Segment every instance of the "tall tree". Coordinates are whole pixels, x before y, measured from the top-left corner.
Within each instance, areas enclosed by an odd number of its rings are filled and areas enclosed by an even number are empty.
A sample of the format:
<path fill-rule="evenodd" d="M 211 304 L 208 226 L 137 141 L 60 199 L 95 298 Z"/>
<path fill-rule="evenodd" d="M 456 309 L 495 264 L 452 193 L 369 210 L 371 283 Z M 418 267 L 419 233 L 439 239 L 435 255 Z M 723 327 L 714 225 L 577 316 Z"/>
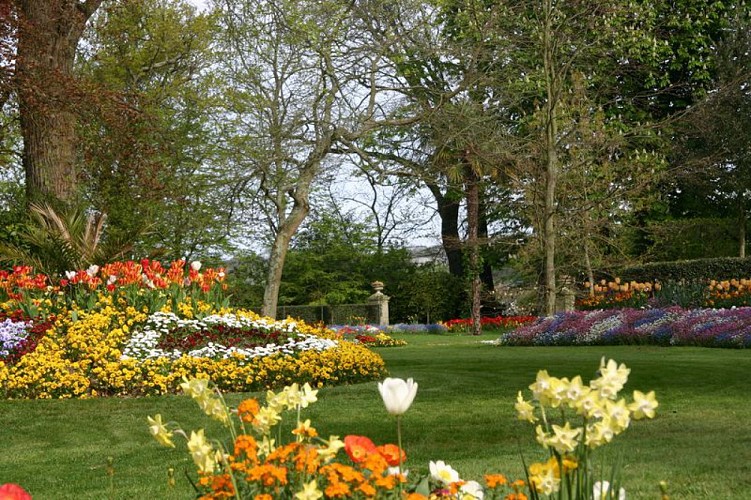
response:
<path fill-rule="evenodd" d="M 216 143 L 214 117 L 217 98 L 212 97 L 216 83 L 209 70 L 213 64 L 213 42 L 215 38 L 215 18 L 207 13 L 199 13 L 185 0 L 124 0 L 103 6 L 90 24 L 77 69 L 99 92 L 82 108 L 86 118 L 80 126 L 82 168 L 88 202 L 108 214 L 108 237 L 134 240 L 139 254 L 159 252 L 163 258 L 191 258 L 218 250 L 225 242 L 232 227 L 232 205 L 227 202 L 228 179 L 222 170 Z"/>
<path fill-rule="evenodd" d="M 393 117 L 393 109 L 384 105 L 378 95 L 385 90 L 379 76 L 385 74 L 381 47 L 358 24 L 358 20 L 352 16 L 352 4 L 343 4 L 332 0 L 314 1 L 216 0 L 224 31 L 221 73 L 227 78 L 227 118 L 224 129 L 228 139 L 224 146 L 232 152 L 240 197 L 260 208 L 261 220 L 271 233 L 268 244 L 269 266 L 263 309 L 265 315 L 275 317 L 283 267 L 291 239 L 310 211 L 310 192 L 322 172 L 333 164 L 331 154 L 337 142 L 352 142 L 365 133 L 386 123 L 409 121 L 409 117 Z M 365 92 L 357 90 L 364 81 L 366 88 Z"/>
<path fill-rule="evenodd" d="M 27 201 L 31 202 L 38 201 L 52 201 L 73 202 L 76 196 L 77 185 L 76 172 L 75 132 L 76 122 L 73 66 L 77 46 L 87 22 L 101 4 L 103 0 L 13 0 L 17 21 L 17 54 L 15 60 L 15 85 L 18 96 L 21 130 L 23 137 L 23 165 L 25 172 Z"/>

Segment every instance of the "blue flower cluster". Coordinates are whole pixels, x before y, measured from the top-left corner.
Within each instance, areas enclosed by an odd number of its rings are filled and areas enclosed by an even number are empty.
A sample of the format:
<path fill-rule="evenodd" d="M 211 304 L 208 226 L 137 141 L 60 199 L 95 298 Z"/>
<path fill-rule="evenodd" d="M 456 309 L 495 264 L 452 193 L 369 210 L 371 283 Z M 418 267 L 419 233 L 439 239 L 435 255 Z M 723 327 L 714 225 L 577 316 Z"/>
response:
<path fill-rule="evenodd" d="M 26 322 L 15 322 L 10 319 L 6 319 L 0 323 L 0 357 L 8 356 L 14 348 L 15 348 L 27 337 L 28 333 L 27 329 L 28 325 Z"/>

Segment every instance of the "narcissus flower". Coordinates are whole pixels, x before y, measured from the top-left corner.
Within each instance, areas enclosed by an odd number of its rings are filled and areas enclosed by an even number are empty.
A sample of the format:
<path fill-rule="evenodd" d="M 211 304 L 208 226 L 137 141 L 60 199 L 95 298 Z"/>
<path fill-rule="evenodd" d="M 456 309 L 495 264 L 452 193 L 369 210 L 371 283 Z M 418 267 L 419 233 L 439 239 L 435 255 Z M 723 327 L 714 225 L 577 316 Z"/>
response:
<path fill-rule="evenodd" d="M 313 479 L 312 481 L 303 484 L 303 489 L 295 494 L 295 499 L 300 500 L 316 500 L 322 497 L 323 493 L 319 490 L 316 479 Z"/>
<path fill-rule="evenodd" d="M 160 414 L 156 414 L 154 418 L 146 416 L 149 424 L 149 430 L 152 436 L 162 445 L 175 448 L 175 444 L 172 440 L 173 433 L 169 431 L 162 421 L 162 418 Z"/>
<path fill-rule="evenodd" d="M 654 418 L 655 414 L 655 410 L 659 404 L 655 397 L 655 392 L 651 391 L 645 395 L 642 391 L 634 390 L 633 397 L 634 401 L 629 405 L 629 409 L 633 412 L 634 419 L 650 418 Z"/>
<path fill-rule="evenodd" d="M 411 378 L 405 380 L 397 378 L 386 378 L 382 383 L 378 383 L 378 388 L 388 412 L 393 415 L 402 415 L 409 409 L 416 395 L 418 384 Z"/>
<path fill-rule="evenodd" d="M 517 418 L 520 420 L 525 420 L 533 424 L 537 419 L 534 415 L 534 406 L 529 402 L 524 399 L 521 391 L 518 391 L 517 401 L 514 406 L 517 412 Z"/>

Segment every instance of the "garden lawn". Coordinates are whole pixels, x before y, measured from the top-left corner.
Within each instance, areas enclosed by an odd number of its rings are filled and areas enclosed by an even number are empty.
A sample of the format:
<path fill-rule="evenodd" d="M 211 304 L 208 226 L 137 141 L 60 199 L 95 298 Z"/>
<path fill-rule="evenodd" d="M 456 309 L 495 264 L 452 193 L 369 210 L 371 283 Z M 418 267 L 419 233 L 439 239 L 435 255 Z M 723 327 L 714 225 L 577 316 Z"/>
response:
<path fill-rule="evenodd" d="M 482 339 L 494 339 L 497 335 L 472 336 L 407 334 L 394 336 L 407 340 L 409 346 L 378 349 L 392 376 L 415 379 L 420 385 L 414 404 L 403 418 L 404 445 L 412 474 L 426 472 L 429 460 L 444 460 L 458 470 L 464 479 L 481 479 L 483 473 L 502 472 L 514 478 L 523 476 L 518 453 L 523 453 L 527 463 L 545 458 L 543 450 L 535 443 L 533 425 L 516 420 L 513 405 L 518 390 L 526 391 L 540 368 L 555 376 L 592 378 L 602 355 L 626 364 L 632 371 L 623 396 L 635 389 L 656 391 L 660 405 L 655 420 L 637 421 L 611 444 L 597 450 L 596 456 L 623 457 L 623 479 L 630 499 L 659 498 L 657 482 L 668 480 L 672 499 L 738 499 L 751 497 L 751 429 L 748 424 L 751 413 L 751 351 L 679 347 L 626 346 L 590 347 L 497 347 L 478 343 Z M 183 442 L 176 438 L 177 450 L 160 447 L 148 434 L 145 416 L 161 413 L 165 420 L 176 420 L 187 430 L 206 426 L 209 437 L 224 437 L 217 423 L 207 421 L 191 399 L 179 396 L 133 399 L 2 401 L 0 407 L 3 423 L 0 427 L 0 482 L 19 482 L 37 499 L 192 498 L 185 471 L 195 478 L 194 468 Z M 366 434 L 378 444 L 396 441 L 395 422 L 384 410 L 374 382 L 320 390 L 319 401 L 303 412 L 303 418 L 310 418 L 321 435 Z M 174 466 L 177 486 L 167 490 L 167 467 Z M 228 400 L 235 405 L 246 395 L 229 395 Z M 113 475 L 108 475 L 107 457 L 113 457 Z"/>

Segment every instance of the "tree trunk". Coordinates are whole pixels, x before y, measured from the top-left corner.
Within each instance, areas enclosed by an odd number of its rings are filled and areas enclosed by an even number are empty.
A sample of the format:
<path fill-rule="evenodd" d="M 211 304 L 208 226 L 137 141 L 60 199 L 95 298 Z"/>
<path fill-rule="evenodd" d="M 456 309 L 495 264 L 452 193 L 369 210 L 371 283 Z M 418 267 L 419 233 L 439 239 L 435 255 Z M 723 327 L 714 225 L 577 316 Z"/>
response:
<path fill-rule="evenodd" d="M 88 0 L 84 2 L 65 0 L 16 0 L 19 15 L 18 46 L 16 81 L 18 91 L 21 131 L 23 138 L 23 165 L 25 170 L 27 202 L 54 201 L 70 202 L 74 200 L 76 189 L 75 150 L 75 131 L 76 119 L 72 102 L 75 98 L 71 88 L 72 74 L 75 52 L 86 22 L 98 7 L 102 0 Z"/>
<path fill-rule="evenodd" d="M 589 296 L 594 298 L 594 275 L 588 248 L 588 243 L 586 240 L 584 244 L 584 249 L 585 265 L 588 279 L 589 287 Z"/>
<path fill-rule="evenodd" d="M 468 171 L 466 177 L 467 220 L 468 234 L 467 243 L 469 254 L 469 270 L 471 309 L 472 331 L 472 335 L 481 335 L 481 291 L 482 285 L 480 277 L 480 253 L 478 233 L 479 221 L 479 180 L 471 168 L 467 168 Z"/>
<path fill-rule="evenodd" d="M 299 227 L 309 212 L 308 186 L 299 186 L 295 193 L 295 203 L 290 213 L 280 225 L 276 233 L 269 257 L 269 266 L 263 300 L 262 315 L 272 318 L 276 318 L 277 313 L 278 299 L 284 265 L 290 242 Z"/>
<path fill-rule="evenodd" d="M 545 116 L 544 122 L 545 126 L 545 176 L 544 219 L 544 244 L 545 306 L 544 311 L 546 316 L 554 315 L 556 308 L 556 281 L 555 254 L 556 250 L 555 199 L 557 176 L 557 128 L 556 105 L 558 85 L 554 56 L 553 30 L 552 25 L 553 6 L 551 0 L 545 0 L 545 7 L 543 35 L 543 50 L 547 97 L 544 108 Z"/>
<path fill-rule="evenodd" d="M 460 279 L 464 279 L 464 267 L 462 246 L 459 234 L 459 219 L 460 201 L 458 197 L 453 196 L 450 187 L 444 195 L 438 186 L 433 184 L 427 184 L 436 201 L 439 215 L 441 219 L 441 233 L 442 245 L 446 254 L 450 274 Z"/>
<path fill-rule="evenodd" d="M 745 258 L 746 256 L 745 247 L 746 249 L 746 234 L 747 218 L 743 201 L 743 196 L 739 194 L 739 213 L 738 211 L 739 219 L 739 258 Z"/>
<path fill-rule="evenodd" d="M 479 211 L 478 215 L 479 219 L 478 236 L 485 249 L 489 248 L 487 244 L 489 239 L 488 232 L 487 208 L 484 202 L 484 197 L 482 191 L 480 194 L 480 199 L 478 207 Z M 480 277 L 482 283 L 485 289 L 490 292 L 494 292 L 495 291 L 492 267 L 485 258 L 483 259 Z"/>

